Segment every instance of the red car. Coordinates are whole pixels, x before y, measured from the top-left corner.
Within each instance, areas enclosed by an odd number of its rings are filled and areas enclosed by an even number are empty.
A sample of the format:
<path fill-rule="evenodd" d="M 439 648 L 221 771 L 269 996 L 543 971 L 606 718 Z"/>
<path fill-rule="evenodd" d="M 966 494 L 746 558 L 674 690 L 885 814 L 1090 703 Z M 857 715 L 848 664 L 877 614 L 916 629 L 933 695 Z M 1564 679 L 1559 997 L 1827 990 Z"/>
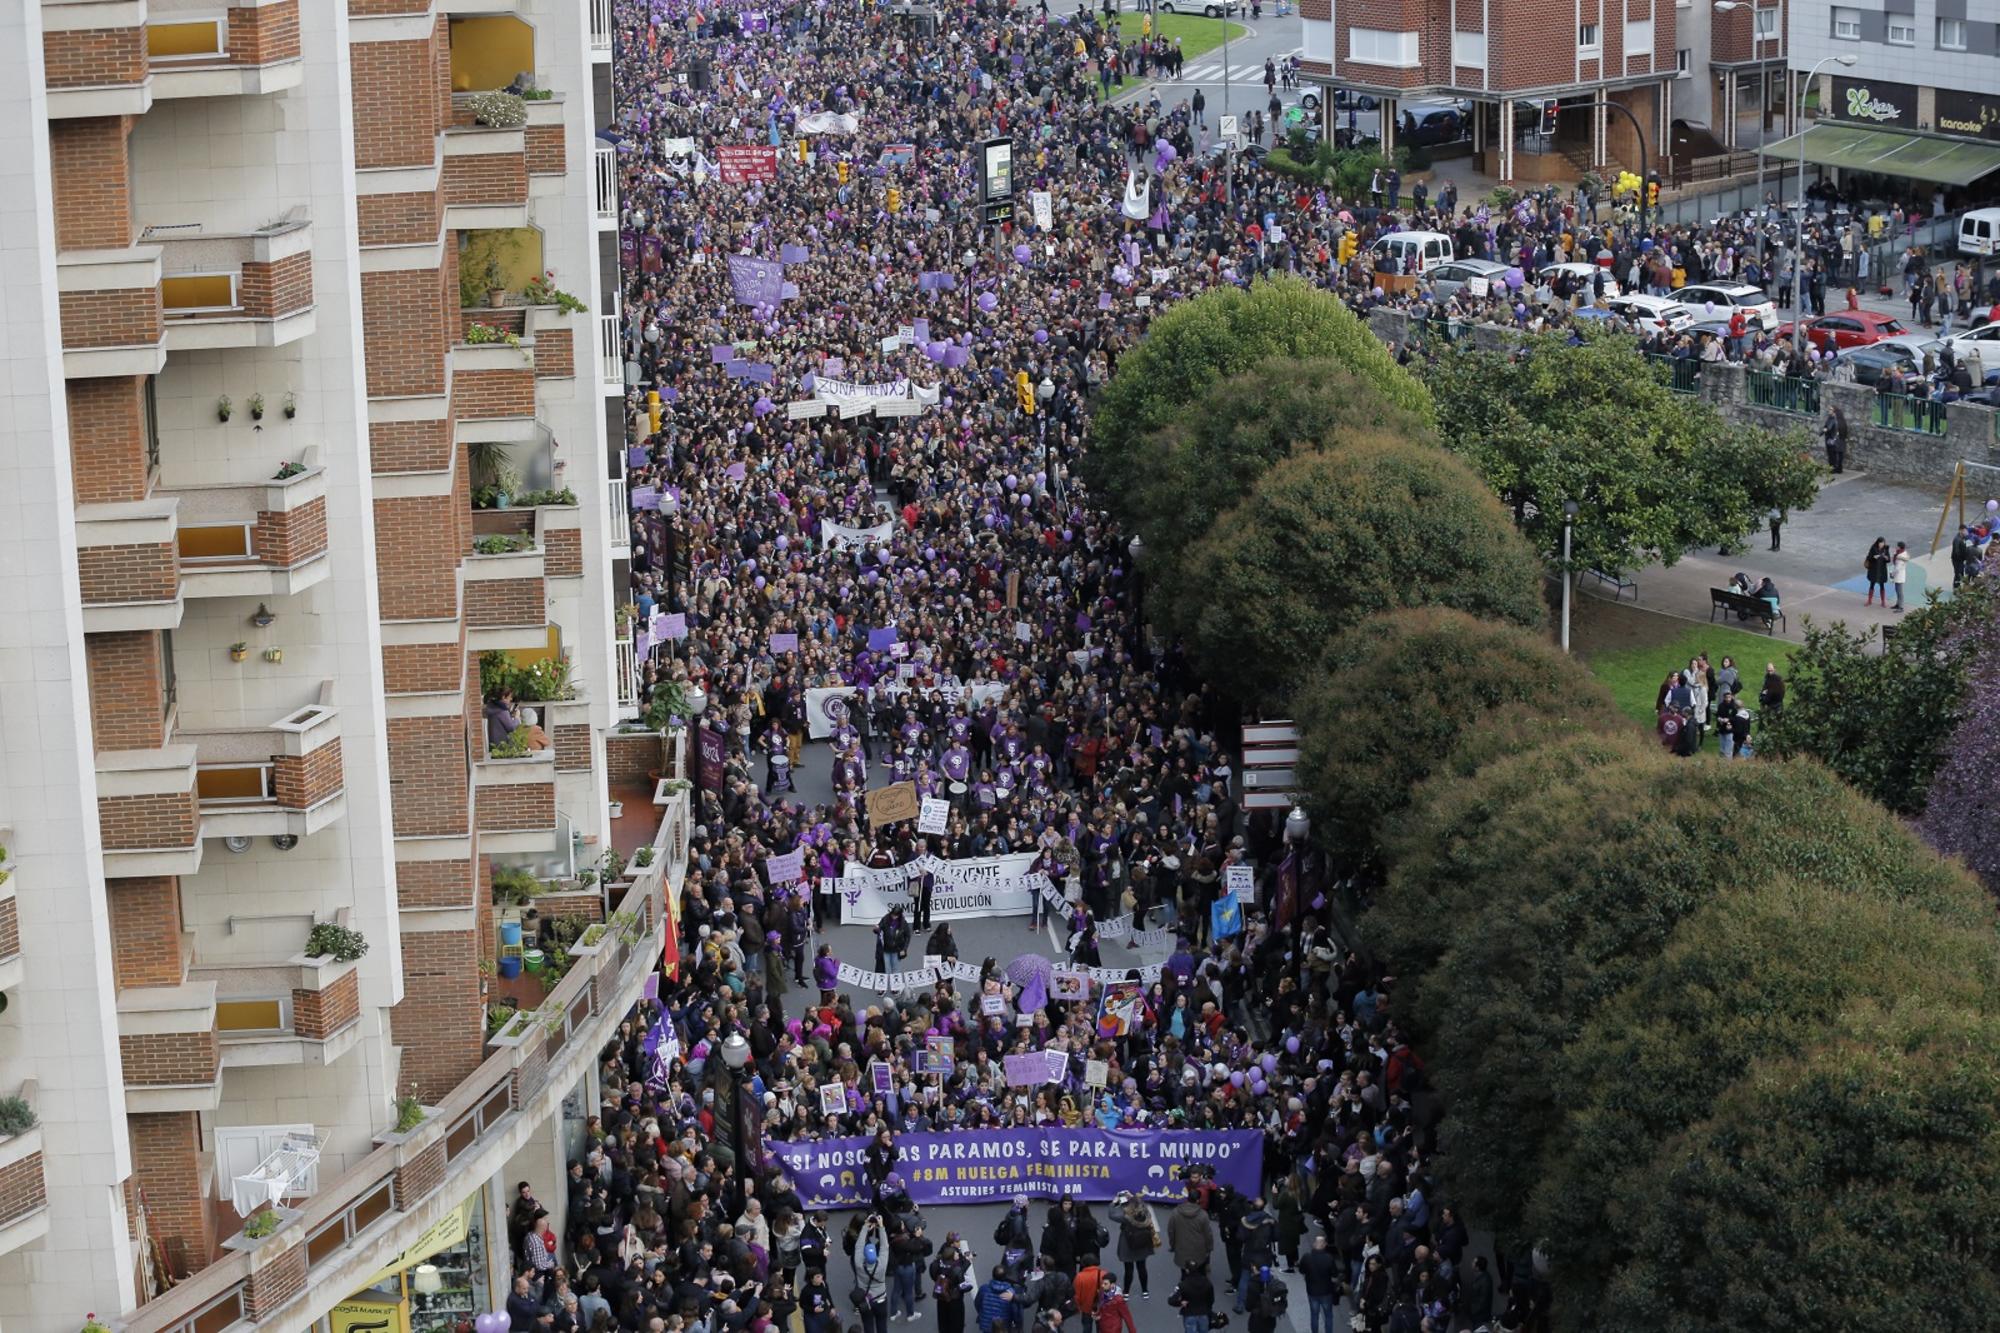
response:
<path fill-rule="evenodd" d="M 1807 321 L 1805 328 L 1807 340 L 1818 350 L 1839 350 L 1872 344 L 1887 338 L 1904 334 L 1909 331 L 1892 316 L 1864 310 L 1833 312 Z M 1776 336 L 1780 341 L 1792 338 L 1795 325 L 1788 321 L 1778 329 Z"/>

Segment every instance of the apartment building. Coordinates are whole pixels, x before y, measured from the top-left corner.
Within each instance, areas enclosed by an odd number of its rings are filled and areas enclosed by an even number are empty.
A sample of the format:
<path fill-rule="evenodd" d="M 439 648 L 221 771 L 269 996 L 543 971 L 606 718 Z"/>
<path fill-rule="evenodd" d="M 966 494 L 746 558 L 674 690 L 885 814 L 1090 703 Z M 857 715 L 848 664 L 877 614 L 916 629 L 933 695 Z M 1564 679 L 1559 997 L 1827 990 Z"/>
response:
<path fill-rule="evenodd" d="M 539 1180 L 558 1199 L 565 1107 L 588 1101 L 595 1048 L 637 996 L 663 916 L 670 853 L 616 899 L 622 925 L 565 976 L 545 1023 L 487 1040 L 496 864 L 563 880 L 606 845 L 605 733 L 617 712 L 610 577 L 625 521 L 615 311 L 616 178 L 594 131 L 609 118 L 609 0 L 32 0 L 0 9 L 4 405 L 0 414 L 0 585 L 12 598 L 0 636 L 0 1095 L 23 1098 L 37 1123 L 0 1136 L 0 1330 L 73 1331 L 88 1313 L 132 1329 L 332 1328 L 334 1307 L 358 1292 L 397 1321 L 497 1304 L 505 1282 L 502 1178 Z M 481 658 L 558 683 L 535 707 L 553 747 L 517 756 L 488 754 L 481 710 Z M 274 1235 L 245 1236 L 240 1191 L 261 1174 L 282 1206 Z M 358 931 L 367 952 L 351 960 L 307 948 L 322 924 Z M 429 1109 L 397 1133 L 399 1098 Z"/>
<path fill-rule="evenodd" d="M 1834 4 L 1821 0 L 1790 0 L 1788 68 L 1801 87 L 1810 72 L 1818 68 L 1817 104 L 1822 120 L 1804 131 L 1805 160 L 1825 167 L 1910 182 L 1910 193 L 1921 197 L 1935 187 L 1968 187 L 1981 200 L 1993 198 L 1992 173 L 2000 167 L 2000 13 L 1982 0 L 1873 0 Z M 1796 161 L 1800 145 L 1797 139 L 1773 147 L 1772 156 Z"/>
<path fill-rule="evenodd" d="M 1383 147 L 1394 149 L 1404 108 L 1441 99 L 1464 99 L 1472 105 L 1471 139 L 1482 171 L 1504 182 L 1574 179 L 1580 171 L 1619 166 L 1637 169 L 1641 155 L 1635 128 L 1642 129 L 1648 155 L 1656 161 L 1674 120 L 1680 7 L 1670 0 L 1393 0 L 1301 0 L 1302 71 L 1307 81 L 1380 99 Z M 1539 134 L 1539 106 L 1550 99 L 1562 106 L 1553 135 Z M 1329 135 L 1338 127 L 1338 111 L 1330 97 L 1321 99 Z"/>

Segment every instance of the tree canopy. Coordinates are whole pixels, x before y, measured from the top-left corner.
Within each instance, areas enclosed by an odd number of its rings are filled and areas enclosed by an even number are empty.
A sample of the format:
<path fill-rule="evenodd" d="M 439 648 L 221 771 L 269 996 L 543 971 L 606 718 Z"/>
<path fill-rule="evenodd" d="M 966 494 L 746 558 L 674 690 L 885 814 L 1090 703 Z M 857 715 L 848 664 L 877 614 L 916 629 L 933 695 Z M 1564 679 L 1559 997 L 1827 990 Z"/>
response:
<path fill-rule="evenodd" d="M 1300 730 L 1299 780 L 1321 832 L 1346 856 L 1363 860 L 1385 826 L 1403 816 L 1415 788 L 1441 763 L 1469 742 L 1494 758 L 1500 728 L 1508 728 L 1516 746 L 1533 748 L 1561 731 L 1611 731 L 1626 726 L 1607 691 L 1539 634 L 1439 606 L 1374 615 L 1342 633 L 1291 697 Z"/>
<path fill-rule="evenodd" d="M 1482 481 L 1444 450 L 1370 433 L 1349 433 L 1316 452 L 1287 457 L 1264 474 L 1247 497 L 1223 515 L 1169 575 L 1149 585 L 1152 610 L 1163 627 L 1179 633 L 1196 668 L 1245 700 L 1280 700 L 1301 671 L 1315 661 L 1330 636 L 1370 614 L 1398 607 L 1440 605 L 1531 626 L 1542 620 L 1541 567 Z"/>
<path fill-rule="evenodd" d="M 1818 472 L 1802 432 L 1777 433 L 1732 424 L 1699 398 L 1674 393 L 1625 338 L 1589 336 L 1577 344 L 1551 334 L 1528 339 L 1518 355 L 1479 350 L 1464 342 L 1451 345 L 1424 371 L 1445 445 L 1467 458 L 1513 511 L 1536 547 L 1552 562 L 1560 556 L 1565 500 L 1580 505 L 1572 536 L 1574 566 L 1623 573 L 1656 559 L 1671 566 L 1689 548 L 1730 544 L 1761 525 L 1773 507 L 1795 512 L 1812 504 Z"/>
<path fill-rule="evenodd" d="M 1222 288 L 1172 306 L 1152 322 L 1144 339 L 1119 359 L 1114 375 L 1104 387 L 1092 422 L 1092 444 L 1080 467 L 1093 492 L 1122 523 L 1132 520 L 1128 497 L 1140 463 L 1140 442 L 1150 433 L 1170 425 L 1183 410 L 1203 398 L 1214 384 L 1274 356 L 1293 359 L 1334 358 L 1377 391 L 1378 397 L 1428 422 L 1433 418 L 1429 394 L 1422 384 L 1397 364 L 1392 353 L 1335 296 L 1298 278 L 1282 277 L 1258 281 L 1250 289 Z"/>

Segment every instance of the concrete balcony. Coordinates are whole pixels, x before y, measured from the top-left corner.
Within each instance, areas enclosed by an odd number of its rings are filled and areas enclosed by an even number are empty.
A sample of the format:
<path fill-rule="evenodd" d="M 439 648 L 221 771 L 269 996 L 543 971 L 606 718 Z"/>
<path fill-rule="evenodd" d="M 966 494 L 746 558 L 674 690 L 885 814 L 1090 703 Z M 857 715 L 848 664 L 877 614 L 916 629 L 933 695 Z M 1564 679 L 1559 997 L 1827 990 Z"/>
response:
<path fill-rule="evenodd" d="M 516 758 L 481 758 L 474 761 L 473 774 L 476 824 L 481 853 L 526 852 L 549 847 L 557 822 L 555 751 L 553 747 Z"/>
<path fill-rule="evenodd" d="M 196 746 L 172 741 L 155 749 L 99 751 L 95 757 L 98 791 L 98 815 L 107 878 L 194 874 L 202 860 L 201 821 L 196 792 Z"/>
<path fill-rule="evenodd" d="M 118 249 L 62 251 L 57 260 L 58 296 L 66 378 L 155 374 L 164 367 L 166 354 L 161 296 L 162 252 L 158 245 L 145 244 Z"/>
<path fill-rule="evenodd" d="M 0 1141 L 0 1255 L 8 1254 L 44 1236 L 49 1228 L 42 1126 L 37 1122 L 33 1127 Z M 16 1092 L 32 1110 L 39 1112 L 37 1080 L 27 1079 Z"/>
<path fill-rule="evenodd" d="M 290 217 L 251 232 L 206 231 L 199 223 L 147 226 L 143 239 L 161 250 L 161 301 L 167 351 L 287 345 L 311 334 L 315 327 L 312 232 L 309 220 Z"/>
<path fill-rule="evenodd" d="M 232 0 L 225 10 L 200 0 L 148 0 L 146 32 L 154 99 L 265 95 L 302 85 L 303 65 L 300 48 L 298 0 Z"/>
<path fill-rule="evenodd" d="M 217 1030 L 216 983 L 192 980 L 177 986 L 129 987 L 117 993 L 119 1039 L 128 1113 L 159 1113 L 214 1110 L 220 1105 L 222 1068 Z"/>
<path fill-rule="evenodd" d="M 184 597 L 283 597 L 322 583 L 330 571 L 327 547 L 324 468 L 312 462 L 294 476 L 250 484 L 183 486 L 167 492 L 179 501 L 176 545 L 180 582 Z"/>
<path fill-rule="evenodd" d="M 462 561 L 463 599 L 467 651 L 544 650 L 549 644 L 546 580 L 548 572 L 548 537 L 538 510 L 474 510 L 474 550 Z"/>
<path fill-rule="evenodd" d="M 263 727 L 247 728 L 182 729 L 179 733 L 196 751 L 196 785 L 202 838 L 305 837 L 317 833 L 345 815 L 345 798 L 339 710 L 330 704 L 331 682 L 322 682 L 317 701 L 297 708 Z"/>
<path fill-rule="evenodd" d="M 171 496 L 155 496 L 146 500 L 82 505 L 76 509 L 78 564 L 86 632 L 96 633 L 176 628 L 181 622 L 183 607 L 176 548 L 178 530 L 177 503 Z"/>
<path fill-rule="evenodd" d="M 462 123 L 449 128 L 444 137 L 442 184 L 445 202 L 445 226 L 456 231 L 529 226 L 528 201 L 527 126 L 505 129 Z"/>
<path fill-rule="evenodd" d="M 190 978 L 214 983 L 216 990 L 216 1028 L 223 1069 L 288 1065 L 326 1065 L 338 1060 L 356 1045 L 360 1036 L 357 964 L 296 955 L 281 963 L 268 965 L 195 966 Z"/>
<path fill-rule="evenodd" d="M 144 115 L 154 97 L 144 24 L 146 7 L 131 0 L 65 0 L 61 3 L 44 2 L 41 15 L 48 115 L 52 119 Z"/>

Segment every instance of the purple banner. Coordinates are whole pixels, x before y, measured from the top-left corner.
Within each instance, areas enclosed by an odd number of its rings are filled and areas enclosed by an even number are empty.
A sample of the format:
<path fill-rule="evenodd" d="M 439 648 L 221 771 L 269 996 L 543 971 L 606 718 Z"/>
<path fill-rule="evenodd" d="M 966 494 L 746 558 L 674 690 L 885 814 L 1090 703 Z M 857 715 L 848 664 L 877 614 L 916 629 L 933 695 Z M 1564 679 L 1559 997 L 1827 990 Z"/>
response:
<path fill-rule="evenodd" d="M 807 247 L 793 243 L 786 243 L 780 246 L 780 261 L 785 264 L 795 264 L 808 262 L 810 253 Z"/>
<path fill-rule="evenodd" d="M 798 634 L 794 632 L 772 632 L 769 636 L 769 650 L 772 654 L 776 654 L 797 651 L 799 645 Z"/>
<path fill-rule="evenodd" d="M 1106 1200 L 1125 1190 L 1156 1200 L 1181 1198 L 1186 1167 L 1196 1164 L 1212 1167 L 1217 1181 L 1250 1198 L 1262 1193 L 1262 1131 L 1116 1131 L 1048 1127 L 1032 1129 L 899 1134 L 897 1168 L 918 1206 L 1002 1202 L 1019 1195 Z M 786 1168 L 806 1209 L 867 1206 L 870 1196 L 862 1166 L 869 1137 L 843 1137 L 810 1142 L 768 1142 L 767 1148 Z"/>
<path fill-rule="evenodd" d="M 711 364 L 725 365 L 737 357 L 737 353 L 733 344 L 711 345 L 709 350 Z"/>
<path fill-rule="evenodd" d="M 868 648 L 872 651 L 885 651 L 899 641 L 897 628 L 893 626 L 870 629 L 867 638 Z"/>
<path fill-rule="evenodd" d="M 649 451 L 643 446 L 630 446 L 627 451 L 627 462 L 628 468 L 636 469 L 645 467 L 650 465 L 652 461 Z"/>
<path fill-rule="evenodd" d="M 754 306 L 775 306 L 783 300 L 783 265 L 777 262 L 744 255 L 730 255 L 728 261 L 732 290 L 737 303 Z"/>
<path fill-rule="evenodd" d="M 698 745 L 698 774 L 702 787 L 708 791 L 721 793 L 725 769 L 727 741 L 723 734 L 706 725 L 697 727 Z"/>

